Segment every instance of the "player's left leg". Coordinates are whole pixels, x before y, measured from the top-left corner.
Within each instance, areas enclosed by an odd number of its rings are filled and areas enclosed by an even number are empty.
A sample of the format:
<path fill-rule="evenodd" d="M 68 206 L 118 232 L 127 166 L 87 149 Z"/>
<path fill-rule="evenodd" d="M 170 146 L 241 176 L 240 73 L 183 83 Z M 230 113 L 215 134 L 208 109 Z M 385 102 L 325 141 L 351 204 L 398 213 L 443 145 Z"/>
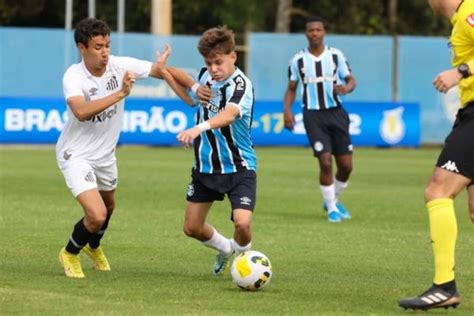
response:
<path fill-rule="evenodd" d="M 471 182 L 467 189 L 468 191 L 468 198 L 469 208 L 470 218 L 473 223 L 474 223 L 474 182 Z"/>
<path fill-rule="evenodd" d="M 110 265 L 102 247 L 100 245 L 101 240 L 103 237 L 108 227 L 110 219 L 114 210 L 115 206 L 115 189 L 110 191 L 99 191 L 100 194 L 104 202 L 107 211 L 107 215 L 104 222 L 101 227 L 99 231 L 95 232 L 91 237 L 88 244 L 83 248 L 83 252 L 92 260 L 94 269 L 100 271 L 110 271 L 111 269 Z"/>
<path fill-rule="evenodd" d="M 252 241 L 252 218 L 256 203 L 256 173 L 253 171 L 243 171 L 235 176 L 234 180 L 236 184 L 228 193 L 228 195 L 232 208 L 232 214 L 231 218 L 234 224 L 233 248 L 236 255 L 251 249 Z"/>
<path fill-rule="evenodd" d="M 234 233 L 233 246 L 236 256 L 243 252 L 247 251 L 251 249 L 252 235 L 252 229 L 251 225 L 253 212 L 249 210 L 245 209 L 234 209 L 233 211 Z"/>
<path fill-rule="evenodd" d="M 332 156 L 331 152 L 322 152 L 317 155 L 319 165 L 320 173 L 319 175 L 320 191 L 324 202 L 323 207 L 328 213 L 328 221 L 334 223 L 341 222 L 341 217 L 337 209 L 336 203 L 337 203 L 335 190 L 335 186 L 333 178 Z"/>
<path fill-rule="evenodd" d="M 348 154 L 340 155 L 335 156 L 335 159 L 337 167 L 337 171 L 335 176 L 334 181 L 336 200 L 336 206 L 340 214 L 343 219 L 350 219 L 351 215 L 348 210 L 344 207 L 342 203 L 339 202 L 339 199 L 343 191 L 347 188 L 348 184 L 348 180 L 350 175 L 352 171 L 352 153 Z"/>
<path fill-rule="evenodd" d="M 425 191 L 425 198 L 429 214 L 430 232 L 435 262 L 435 274 L 433 285 L 419 296 L 400 300 L 399 304 L 402 308 L 409 309 L 419 309 L 424 310 L 442 307 L 456 307 L 460 302 L 460 297 L 456 287 L 454 270 L 455 262 L 455 250 L 457 235 L 457 223 L 455 215 L 453 200 L 463 188 L 469 184 L 470 180 L 464 176 L 436 167 Z"/>

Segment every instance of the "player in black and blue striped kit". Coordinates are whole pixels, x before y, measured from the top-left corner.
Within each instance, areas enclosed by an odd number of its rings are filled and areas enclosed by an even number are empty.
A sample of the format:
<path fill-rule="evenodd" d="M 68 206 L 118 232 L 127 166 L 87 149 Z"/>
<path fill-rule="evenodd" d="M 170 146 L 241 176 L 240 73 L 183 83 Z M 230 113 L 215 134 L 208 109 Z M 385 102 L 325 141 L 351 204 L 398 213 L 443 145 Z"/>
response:
<path fill-rule="evenodd" d="M 347 186 L 352 167 L 352 144 L 349 132 L 349 116 L 343 108 L 340 96 L 351 92 L 355 89 L 355 80 L 345 57 L 340 50 L 324 45 L 324 38 L 327 24 L 325 20 L 319 17 L 308 17 L 306 25 L 306 35 L 309 46 L 296 54 L 291 60 L 288 73 L 289 83 L 284 98 L 284 119 L 285 127 L 292 130 L 295 123 L 295 118 L 291 110 L 295 98 L 298 81 L 301 86 L 301 90 L 303 113 L 303 120 L 309 142 L 313 150 L 314 155 L 318 158 L 320 170 L 319 183 L 324 202 L 324 208 L 328 213 L 328 222 L 339 222 L 343 219 L 350 219 L 351 215 L 338 200 L 339 196 Z M 334 177 L 332 171 L 332 158 L 334 154 L 337 167 L 337 171 Z"/>
<path fill-rule="evenodd" d="M 235 64 L 237 57 L 233 32 L 225 27 L 219 27 L 206 30 L 200 40 L 198 46 L 199 51 L 204 58 L 206 67 L 202 68 L 198 77 L 198 82 L 195 82 L 178 69 L 173 68 L 169 69 L 178 82 L 192 90 L 199 98 L 199 107 L 197 111 L 197 125 L 178 134 L 177 139 L 186 147 L 194 146 L 195 162 L 192 171 L 192 180 L 188 186 L 184 228 L 185 234 L 200 241 L 206 246 L 218 250 L 213 272 L 214 276 L 222 274 L 228 266 L 232 255 L 250 250 L 252 237 L 251 221 L 256 199 L 256 156 L 251 139 L 251 130 L 254 100 L 253 84 Z M 205 222 L 213 201 L 224 199 L 225 195 L 230 199 L 232 212 L 231 217 L 235 229 L 233 239 L 229 239 L 220 234 L 215 228 Z"/>

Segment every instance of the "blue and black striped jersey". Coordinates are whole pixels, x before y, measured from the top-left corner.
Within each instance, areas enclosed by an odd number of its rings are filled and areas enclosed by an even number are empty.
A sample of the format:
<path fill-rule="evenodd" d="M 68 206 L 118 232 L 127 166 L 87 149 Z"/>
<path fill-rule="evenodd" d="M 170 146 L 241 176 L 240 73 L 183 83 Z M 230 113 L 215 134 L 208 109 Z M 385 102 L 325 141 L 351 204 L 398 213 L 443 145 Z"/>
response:
<path fill-rule="evenodd" d="M 323 53 L 317 57 L 310 53 L 308 49 L 306 48 L 297 53 L 290 61 L 288 76 L 290 81 L 300 82 L 302 99 L 302 107 L 312 110 L 322 110 L 336 107 L 341 105 L 340 97 L 334 92 L 334 85 L 337 84 L 345 83 L 345 78 L 351 74 L 351 70 L 345 57 L 340 50 L 325 45 Z"/>
<path fill-rule="evenodd" d="M 240 109 L 240 114 L 233 123 L 228 126 L 221 128 L 208 130 L 195 139 L 194 147 L 195 155 L 195 163 L 194 168 L 201 173 L 214 174 L 225 174 L 234 173 L 242 169 L 256 170 L 256 156 L 250 136 L 253 115 L 254 95 L 253 86 L 250 80 L 237 68 L 231 76 L 226 80 L 222 82 L 213 81 L 206 68 L 201 68 L 198 79 L 200 84 L 209 86 L 212 91 L 212 97 L 211 102 L 201 103 L 197 112 L 197 124 L 209 119 L 221 111 L 227 106 L 236 106 Z"/>

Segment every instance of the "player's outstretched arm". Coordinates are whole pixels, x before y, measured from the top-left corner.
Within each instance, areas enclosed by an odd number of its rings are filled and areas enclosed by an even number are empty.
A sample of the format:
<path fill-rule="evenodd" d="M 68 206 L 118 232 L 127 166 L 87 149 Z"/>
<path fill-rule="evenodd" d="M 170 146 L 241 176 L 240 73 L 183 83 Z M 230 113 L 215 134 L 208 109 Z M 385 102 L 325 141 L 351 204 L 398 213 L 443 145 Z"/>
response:
<path fill-rule="evenodd" d="M 166 65 L 167 60 L 171 53 L 171 49 L 169 45 L 166 45 L 165 51 L 163 53 L 157 52 L 156 56 L 156 60 L 152 67 L 150 71 L 150 76 L 161 79 L 165 80 L 170 87 L 176 94 L 179 97 L 187 104 L 193 106 L 194 103 L 191 97 L 187 94 L 186 87 L 176 80 L 172 74 L 168 69 Z"/>
<path fill-rule="evenodd" d="M 207 130 L 221 128 L 230 125 L 240 114 L 240 110 L 236 104 L 229 103 L 222 112 L 219 113 L 208 120 L 201 123 L 191 128 L 181 132 L 177 136 L 177 140 L 181 142 L 185 148 L 191 147 L 193 145 L 194 139 L 198 137 L 202 132 L 206 132 Z"/>
<path fill-rule="evenodd" d="M 209 102 L 212 96 L 212 92 L 210 88 L 205 85 L 201 85 L 198 83 L 189 75 L 183 70 L 178 68 L 169 67 L 167 68 L 173 76 L 179 83 L 193 91 L 201 102 Z"/>

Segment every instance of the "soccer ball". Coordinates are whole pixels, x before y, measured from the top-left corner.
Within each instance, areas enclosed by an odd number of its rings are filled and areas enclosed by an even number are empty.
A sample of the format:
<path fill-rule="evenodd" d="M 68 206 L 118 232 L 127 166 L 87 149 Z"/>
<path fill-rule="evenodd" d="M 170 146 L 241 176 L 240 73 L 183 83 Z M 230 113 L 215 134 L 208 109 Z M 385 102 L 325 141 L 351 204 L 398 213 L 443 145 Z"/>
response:
<path fill-rule="evenodd" d="M 270 282 L 272 275 L 272 268 L 270 260 L 261 252 L 251 250 L 239 254 L 234 260 L 231 267 L 231 273 L 234 283 L 241 288 L 246 290 L 255 291 L 266 287 Z"/>

